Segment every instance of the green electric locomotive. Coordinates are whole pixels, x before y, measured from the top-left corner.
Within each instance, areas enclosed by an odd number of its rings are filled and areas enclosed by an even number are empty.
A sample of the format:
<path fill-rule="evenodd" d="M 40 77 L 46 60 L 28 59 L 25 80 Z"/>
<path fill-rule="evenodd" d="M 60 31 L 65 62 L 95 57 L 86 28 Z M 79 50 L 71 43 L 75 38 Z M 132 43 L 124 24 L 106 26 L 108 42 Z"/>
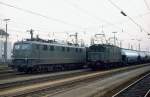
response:
<path fill-rule="evenodd" d="M 55 71 L 67 69 L 71 69 L 80 68 L 85 64 L 86 60 L 86 51 L 85 47 L 81 47 L 77 45 L 69 44 L 58 43 L 58 42 L 50 40 L 48 41 L 43 40 L 39 39 L 29 39 L 25 41 L 20 41 L 15 43 L 14 45 L 13 52 L 11 68 L 12 67 L 20 72 L 40 72 L 51 71 Z"/>
<path fill-rule="evenodd" d="M 95 45 L 91 45 L 89 48 L 88 55 L 88 61 L 89 67 L 94 68 L 92 69 L 105 68 L 109 68 L 113 66 L 117 66 L 116 67 L 121 64 L 122 61 L 121 48 L 120 48 L 116 46 L 105 44 L 94 44 Z"/>

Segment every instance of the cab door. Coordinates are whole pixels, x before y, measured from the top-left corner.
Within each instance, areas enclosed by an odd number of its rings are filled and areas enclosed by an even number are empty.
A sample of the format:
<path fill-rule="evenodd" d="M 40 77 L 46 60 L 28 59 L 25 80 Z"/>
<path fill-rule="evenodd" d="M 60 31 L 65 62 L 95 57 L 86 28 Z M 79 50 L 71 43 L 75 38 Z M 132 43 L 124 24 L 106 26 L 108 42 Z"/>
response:
<path fill-rule="evenodd" d="M 32 59 L 34 64 L 36 64 L 40 62 L 40 45 L 38 44 L 33 44 L 32 55 Z"/>

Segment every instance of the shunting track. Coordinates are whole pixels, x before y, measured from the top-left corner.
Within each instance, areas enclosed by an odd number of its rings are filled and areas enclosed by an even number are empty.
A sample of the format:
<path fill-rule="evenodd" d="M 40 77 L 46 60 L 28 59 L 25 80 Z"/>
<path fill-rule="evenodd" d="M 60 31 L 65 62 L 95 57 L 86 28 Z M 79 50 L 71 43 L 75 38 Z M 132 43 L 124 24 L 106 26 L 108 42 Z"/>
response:
<path fill-rule="evenodd" d="M 29 96 L 31 97 L 33 96 L 38 97 L 45 96 L 47 97 L 52 96 L 57 97 L 59 94 L 67 92 L 73 90 L 75 90 L 82 87 L 87 86 L 92 83 L 97 81 L 98 80 L 102 80 L 103 83 L 103 80 L 108 79 L 109 84 L 112 81 L 111 77 L 114 78 L 113 80 L 116 80 L 118 76 L 119 77 L 121 77 L 120 73 L 121 74 L 125 73 L 128 74 L 128 72 L 134 73 L 135 75 L 135 70 L 137 73 L 137 71 L 141 70 L 141 73 L 146 71 L 150 69 L 150 67 L 137 65 L 138 66 L 133 66 L 121 68 L 111 70 L 107 71 L 101 71 L 93 72 L 89 71 L 85 73 L 81 72 L 73 76 L 72 74 L 68 75 L 64 75 L 55 77 L 53 76 L 31 79 L 28 81 L 24 79 L 21 81 L 7 81 L 10 83 L 2 83 L 1 81 L 0 88 L 1 86 L 0 97 L 13 97 L 11 96 L 18 97 L 25 97 Z M 107 83 L 106 86 L 103 86 L 108 88 L 108 87 Z M 62 97 L 66 97 L 64 96 L 59 96 Z M 116 79 L 115 76 L 117 76 Z M 105 90 L 104 88 L 103 92 Z M 138 69 L 140 70 L 136 70 L 137 69 Z M 40 75 L 43 76 L 45 75 Z M 94 86 L 93 84 L 92 86 Z M 69 97 L 71 97 L 70 95 Z M 80 95 L 79 97 L 81 97 Z M 98 81 L 99 82 L 101 81 Z"/>
<path fill-rule="evenodd" d="M 115 94 L 113 97 L 150 97 L 150 73 L 148 74 L 143 77 L 142 77 L 133 83 L 131 84 L 127 87 Z"/>
<path fill-rule="evenodd" d="M 9 67 L 7 66 L 9 65 L 0 65 L 0 80 L 14 78 L 24 76 L 24 73 L 19 73 L 13 70 Z"/>

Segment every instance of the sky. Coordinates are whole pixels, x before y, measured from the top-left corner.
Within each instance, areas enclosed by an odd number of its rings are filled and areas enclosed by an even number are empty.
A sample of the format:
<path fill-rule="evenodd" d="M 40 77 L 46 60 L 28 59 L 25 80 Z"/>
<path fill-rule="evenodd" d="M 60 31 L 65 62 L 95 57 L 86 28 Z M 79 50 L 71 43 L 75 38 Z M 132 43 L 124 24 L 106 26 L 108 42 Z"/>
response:
<path fill-rule="evenodd" d="M 26 31 L 32 29 L 34 30 L 34 38 L 37 34 L 42 38 L 46 39 L 67 40 L 72 40 L 73 38 L 69 38 L 69 35 L 73 34 L 77 32 L 79 37 L 78 36 L 80 42 L 81 38 L 86 44 L 90 44 L 90 40 L 94 37 L 95 34 L 105 33 L 106 39 L 108 39 L 115 36 L 112 32 L 117 32 L 115 35 L 118 40 L 122 42 L 122 47 L 129 48 L 129 45 L 132 45 L 134 49 L 138 49 L 138 45 L 140 41 L 142 51 L 143 50 L 150 50 L 150 36 L 147 35 L 147 33 L 150 33 L 150 0 L 0 0 L 0 28 L 5 30 L 5 22 L 2 20 L 8 18 L 11 20 L 8 23 L 8 32 L 10 35 L 9 40 L 13 42 L 27 38 L 31 37 L 30 36 L 29 32 Z M 120 11 L 126 12 L 127 16 L 123 16 Z M 103 37 L 99 36 L 98 38 L 99 40 Z"/>

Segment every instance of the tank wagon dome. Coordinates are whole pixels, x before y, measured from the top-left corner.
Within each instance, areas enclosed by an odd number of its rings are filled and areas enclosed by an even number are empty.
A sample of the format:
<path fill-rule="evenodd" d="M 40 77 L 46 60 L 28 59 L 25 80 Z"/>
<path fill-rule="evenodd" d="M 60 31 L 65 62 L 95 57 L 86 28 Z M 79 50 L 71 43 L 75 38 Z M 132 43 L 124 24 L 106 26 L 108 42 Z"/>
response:
<path fill-rule="evenodd" d="M 144 51 L 139 51 L 139 54 L 141 57 L 145 57 L 146 56 L 146 52 Z"/>
<path fill-rule="evenodd" d="M 138 56 L 138 54 L 139 56 L 138 51 L 129 49 L 123 49 L 122 47 L 121 51 L 122 55 L 133 56 Z"/>

